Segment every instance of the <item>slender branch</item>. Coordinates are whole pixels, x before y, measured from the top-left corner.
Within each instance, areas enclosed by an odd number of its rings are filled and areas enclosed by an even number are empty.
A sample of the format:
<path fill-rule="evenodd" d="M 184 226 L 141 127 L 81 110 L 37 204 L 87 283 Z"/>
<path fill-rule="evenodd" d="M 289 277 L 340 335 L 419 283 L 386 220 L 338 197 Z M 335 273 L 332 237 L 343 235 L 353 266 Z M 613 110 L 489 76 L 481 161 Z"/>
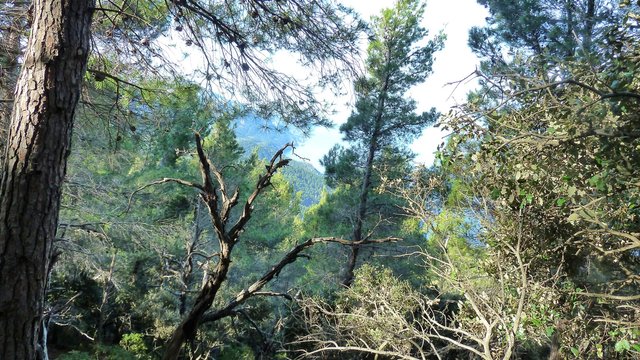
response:
<path fill-rule="evenodd" d="M 87 69 L 87 72 L 93 74 L 95 79 L 101 79 L 108 78 L 118 83 L 122 83 L 135 88 L 139 90 L 146 91 L 150 91 L 150 89 L 147 89 L 135 84 L 125 80 L 116 76 L 103 71 L 92 69 Z"/>
<path fill-rule="evenodd" d="M 259 279 L 247 288 L 238 293 L 235 298 L 231 301 L 223 308 L 213 313 L 205 314 L 201 322 L 212 322 L 231 315 L 236 307 L 243 303 L 254 295 L 267 294 L 259 291 L 275 277 L 277 277 L 280 273 L 287 265 L 296 261 L 301 255 L 300 253 L 306 249 L 318 243 L 336 243 L 347 246 L 371 244 L 374 243 L 383 243 L 399 241 L 401 239 L 392 237 L 354 242 L 340 238 L 330 237 L 323 237 L 321 238 L 312 238 L 305 241 L 292 248 L 288 253 L 284 255 L 282 259 Z"/>
<path fill-rule="evenodd" d="M 620 301 L 635 301 L 640 300 L 640 295 L 619 295 L 600 293 L 578 292 L 571 292 L 575 295 L 588 297 L 604 299 Z"/>
<path fill-rule="evenodd" d="M 192 187 L 204 192 L 205 189 L 200 185 L 192 182 L 180 179 L 174 178 L 164 178 L 147 184 L 140 187 L 130 194 L 127 207 L 123 213 L 123 214 L 128 213 L 131 207 L 132 201 L 134 196 L 141 191 L 152 186 L 163 184 L 171 182 L 177 183 L 188 187 Z"/>
<path fill-rule="evenodd" d="M 283 297 L 288 300 L 291 301 L 293 301 L 293 297 L 291 295 L 284 293 L 273 292 L 267 291 L 262 291 L 260 292 L 256 292 L 252 295 L 256 296 L 260 296 L 279 297 Z"/>

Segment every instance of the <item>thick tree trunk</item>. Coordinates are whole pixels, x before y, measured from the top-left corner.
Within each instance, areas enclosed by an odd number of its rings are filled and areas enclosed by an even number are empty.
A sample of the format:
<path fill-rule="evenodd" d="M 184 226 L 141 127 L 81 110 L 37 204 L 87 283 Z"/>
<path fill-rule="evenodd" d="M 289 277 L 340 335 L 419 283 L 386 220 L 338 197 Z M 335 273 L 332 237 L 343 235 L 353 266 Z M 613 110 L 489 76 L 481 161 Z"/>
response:
<path fill-rule="evenodd" d="M 0 359 L 36 359 L 37 338 L 41 324 L 44 296 L 59 210 L 61 187 L 65 172 L 70 143 L 74 111 L 78 102 L 89 49 L 90 27 L 94 0 L 34 0 L 33 5 L 33 22 L 22 69 L 17 85 L 4 161 L 0 170 Z"/>

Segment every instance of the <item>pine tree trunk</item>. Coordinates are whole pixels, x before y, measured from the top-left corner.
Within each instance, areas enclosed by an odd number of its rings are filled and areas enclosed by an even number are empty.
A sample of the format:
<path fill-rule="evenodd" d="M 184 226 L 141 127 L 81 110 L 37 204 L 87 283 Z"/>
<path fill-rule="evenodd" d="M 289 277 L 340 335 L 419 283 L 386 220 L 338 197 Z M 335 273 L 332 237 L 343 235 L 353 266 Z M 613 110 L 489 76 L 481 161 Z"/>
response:
<path fill-rule="evenodd" d="M 0 359 L 35 359 L 37 354 L 37 338 L 41 322 L 46 283 L 58 218 L 62 182 L 66 171 L 66 160 L 69 152 L 74 112 L 80 96 L 82 81 L 86 68 L 89 45 L 91 18 L 94 0 L 34 0 L 33 5 L 33 23 L 25 54 L 23 67 L 17 83 L 4 161 L 0 169 Z"/>
<path fill-rule="evenodd" d="M 371 189 L 371 181 L 373 168 L 373 164 L 379 145 L 379 140 L 381 135 L 382 119 L 388 91 L 389 87 L 390 77 L 387 73 L 379 93 L 371 137 L 368 146 L 368 150 L 363 179 L 356 216 L 356 220 L 352 237 L 352 242 L 359 242 L 363 240 L 362 235 L 362 230 L 367 211 L 369 192 Z M 354 273 L 357 263 L 360 247 L 353 244 L 347 265 L 344 278 L 342 284 L 347 287 L 350 287 L 354 279 Z M 387 62 L 391 56 L 387 53 Z"/>
<path fill-rule="evenodd" d="M 11 112 L 13 101 L 13 93 L 15 88 L 19 70 L 19 65 L 18 60 L 20 53 L 20 47 L 21 33 L 18 27 L 24 24 L 13 24 L 21 21 L 18 19 L 9 19 L 6 29 L 0 30 L 0 165 L 3 161 L 3 157 L 5 148 L 5 142 L 8 134 Z M 24 12 L 26 15 L 26 8 Z"/>
<path fill-rule="evenodd" d="M 358 242 L 362 241 L 362 231 L 364 220 L 366 216 L 368 201 L 368 196 L 371 185 L 371 179 L 373 167 L 373 163 L 377 148 L 377 137 L 374 136 L 369 146 L 367 159 L 365 167 L 365 172 L 363 178 L 363 182 L 361 190 L 352 239 L 353 242 Z M 354 279 L 354 273 L 357 263 L 360 247 L 356 245 L 352 246 L 343 281 L 343 286 L 350 287 Z"/>

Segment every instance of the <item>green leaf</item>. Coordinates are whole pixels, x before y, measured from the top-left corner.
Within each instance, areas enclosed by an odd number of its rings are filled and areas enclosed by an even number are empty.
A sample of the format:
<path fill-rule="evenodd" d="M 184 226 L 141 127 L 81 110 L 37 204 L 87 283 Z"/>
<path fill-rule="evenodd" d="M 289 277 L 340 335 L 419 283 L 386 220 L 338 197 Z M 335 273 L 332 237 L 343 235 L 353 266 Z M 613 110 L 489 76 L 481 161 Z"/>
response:
<path fill-rule="evenodd" d="M 563 206 L 566 202 L 567 200 L 564 198 L 559 198 L 558 200 L 557 198 L 556 205 L 559 206 Z"/>
<path fill-rule="evenodd" d="M 588 181 L 590 185 L 595 187 L 599 191 L 605 191 L 607 187 L 606 184 L 605 180 L 601 174 L 596 174 L 588 180 Z"/>
<path fill-rule="evenodd" d="M 531 194 L 527 194 L 526 197 L 526 202 L 529 204 L 531 204 L 533 200 L 533 195 Z"/>
<path fill-rule="evenodd" d="M 632 349 L 631 348 L 631 346 L 628 340 L 624 339 L 619 341 L 615 344 L 615 351 L 617 352 L 621 352 Z"/>
<path fill-rule="evenodd" d="M 555 332 L 555 328 L 551 326 L 547 326 L 549 327 L 546 327 L 545 332 L 547 336 L 547 337 L 551 337 L 554 333 Z"/>
<path fill-rule="evenodd" d="M 500 189 L 496 188 L 493 188 L 490 195 L 492 200 L 495 200 L 499 198 L 501 194 Z"/>
<path fill-rule="evenodd" d="M 576 357 L 579 357 L 580 356 L 580 352 L 577 348 L 573 347 L 571 347 L 570 350 L 572 354 Z"/>

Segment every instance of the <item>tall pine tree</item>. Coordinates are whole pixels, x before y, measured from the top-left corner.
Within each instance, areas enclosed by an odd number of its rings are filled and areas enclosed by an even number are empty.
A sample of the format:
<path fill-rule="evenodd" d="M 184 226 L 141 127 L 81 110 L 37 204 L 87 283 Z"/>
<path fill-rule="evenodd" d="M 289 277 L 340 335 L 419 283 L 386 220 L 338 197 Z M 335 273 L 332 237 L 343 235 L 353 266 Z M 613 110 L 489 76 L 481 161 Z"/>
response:
<path fill-rule="evenodd" d="M 442 48 L 443 36 L 439 35 L 432 39 L 427 39 L 428 32 L 420 24 L 426 5 L 418 0 L 397 0 L 393 7 L 383 10 L 380 15 L 372 18 L 372 39 L 367 51 L 367 74 L 355 83 L 356 99 L 355 109 L 345 124 L 340 127 L 345 140 L 350 143 L 351 149 L 333 149 L 323 160 L 329 178 L 335 177 L 340 172 L 338 164 L 347 165 L 352 169 L 359 168 L 357 183 L 360 187 L 359 199 L 355 211 L 352 239 L 355 243 L 362 240 L 369 203 L 370 193 L 374 186 L 372 182 L 374 165 L 381 155 L 384 148 L 395 148 L 400 151 L 410 141 L 419 136 L 422 130 L 437 117 L 435 109 L 421 113 L 416 112 L 416 101 L 407 96 L 407 91 L 413 86 L 423 82 L 432 71 L 433 57 L 434 53 Z M 343 281 L 346 286 L 351 284 L 360 248 L 353 246 Z"/>

